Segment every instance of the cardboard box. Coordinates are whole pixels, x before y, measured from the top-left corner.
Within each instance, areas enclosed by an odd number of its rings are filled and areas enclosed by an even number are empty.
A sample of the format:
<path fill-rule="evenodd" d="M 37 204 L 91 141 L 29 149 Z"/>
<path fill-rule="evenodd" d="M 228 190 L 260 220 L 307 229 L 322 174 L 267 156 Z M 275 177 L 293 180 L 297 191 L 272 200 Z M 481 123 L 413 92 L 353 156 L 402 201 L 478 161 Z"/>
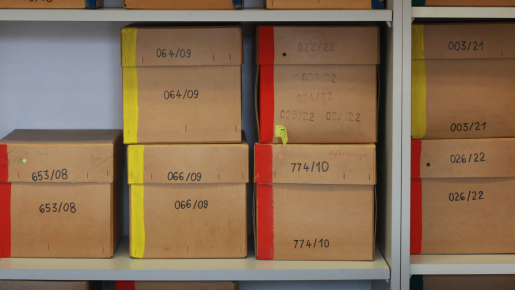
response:
<path fill-rule="evenodd" d="M 115 284 L 115 289 L 118 290 L 167 290 L 171 289 L 176 290 L 238 290 L 238 282 L 157 282 L 135 281 L 117 281 Z"/>
<path fill-rule="evenodd" d="M 42 0 L 38 1 L 24 0 L 2 0 L 0 3 L 0 8 L 17 9 L 68 9 L 101 8 L 104 4 L 104 0 Z"/>
<path fill-rule="evenodd" d="M 281 139 L 275 136 L 275 126 L 284 126 L 287 130 L 290 143 L 375 143 L 377 139 L 377 112 L 378 108 L 377 67 L 379 60 L 379 28 L 375 26 L 316 26 L 312 27 L 298 26 L 259 26 L 258 31 L 258 48 L 259 80 L 256 87 L 256 104 L 260 143 L 281 143 Z"/>
<path fill-rule="evenodd" d="M 513 148 L 515 148 L 515 139 L 509 138 L 498 138 L 494 139 L 466 139 L 432 140 L 412 140 L 412 178 L 453 178 L 468 177 L 472 178 L 483 177 L 515 177 L 515 154 L 513 154 Z"/>
<path fill-rule="evenodd" d="M 425 276 L 417 275 L 412 275 L 410 281 L 410 289 L 415 290 L 454 290 L 458 289 L 477 290 L 491 289 L 492 290 L 510 290 L 514 288 L 515 284 L 515 275 L 423 275 Z"/>
<path fill-rule="evenodd" d="M 255 206 L 256 252 L 259 260 L 374 260 L 375 221 L 375 195 L 374 186 L 336 185 L 258 184 L 256 189 Z"/>
<path fill-rule="evenodd" d="M 121 178 L 111 184 L 80 183 L 62 184 L 0 183 L 0 257 L 27 258 L 108 258 L 112 257 L 120 238 L 121 218 Z"/>
<path fill-rule="evenodd" d="M 15 130 L 0 141 L 0 155 L 2 159 L 0 163 L 0 182 L 58 183 L 112 183 L 121 173 L 124 161 L 124 149 L 121 130 Z"/>
<path fill-rule="evenodd" d="M 269 9 L 380 9 L 384 8 L 384 0 L 266 0 L 266 8 Z"/>
<path fill-rule="evenodd" d="M 171 9 L 175 10 L 188 9 L 194 10 L 199 9 L 205 10 L 238 9 L 242 9 L 244 5 L 244 0 L 124 0 L 125 8 L 132 9 L 151 9 L 164 10 Z"/>
<path fill-rule="evenodd" d="M 257 183 L 282 183 L 305 184 L 339 184 L 372 185 L 376 185 L 376 149 L 375 145 L 286 145 L 255 144 L 255 172 L 254 181 Z"/>
<path fill-rule="evenodd" d="M 513 213 L 515 209 L 515 178 L 454 178 L 450 179 L 412 179 L 411 184 L 411 254 L 494 254 L 515 253 L 515 217 Z"/>
<path fill-rule="evenodd" d="M 131 257 L 136 258 L 156 259 L 165 258 L 243 258 L 247 256 L 247 203 L 246 184 L 201 184 L 141 185 L 130 185 L 130 245 Z"/>
<path fill-rule="evenodd" d="M 249 147 L 245 139 L 241 144 L 200 144 L 196 145 L 190 144 L 178 145 L 130 145 L 128 148 L 128 180 L 129 184 L 165 184 L 190 183 L 194 184 L 205 183 L 209 184 L 230 183 L 249 183 Z"/>
<path fill-rule="evenodd" d="M 412 5 L 415 6 L 459 6 L 476 7 L 487 6 L 494 7 L 498 7 L 507 6 L 505 7 L 515 6 L 515 3 L 511 0 L 412 0 Z"/>
<path fill-rule="evenodd" d="M 187 66 L 225 66 L 229 65 L 238 66 L 243 65 L 243 42 L 241 26 L 209 26 L 199 27 L 177 26 L 173 27 L 129 26 L 121 29 L 122 59 L 122 67 Z M 186 0 L 190 3 L 198 3 L 199 1 Z M 146 4 L 152 1 L 144 0 Z M 165 1 L 171 3 L 175 1 Z"/>
<path fill-rule="evenodd" d="M 162 68 L 158 67 L 128 68 L 123 68 L 124 120 L 124 143 L 129 144 L 172 143 L 241 143 L 241 66 L 198 66 L 196 67 L 172 67 Z"/>
<path fill-rule="evenodd" d="M 39 281 L 8 280 L 0 280 L 0 290 L 13 290 L 17 289 L 30 290 L 98 290 L 102 289 L 102 282 L 100 281 Z"/>
<path fill-rule="evenodd" d="M 417 139 L 515 137 L 515 116 L 510 108 L 515 107 L 515 100 L 512 96 L 515 91 L 515 85 L 512 81 L 515 77 L 515 37 L 515 23 L 462 23 L 458 24 L 421 24 L 413 25 L 412 78 L 412 138 Z"/>

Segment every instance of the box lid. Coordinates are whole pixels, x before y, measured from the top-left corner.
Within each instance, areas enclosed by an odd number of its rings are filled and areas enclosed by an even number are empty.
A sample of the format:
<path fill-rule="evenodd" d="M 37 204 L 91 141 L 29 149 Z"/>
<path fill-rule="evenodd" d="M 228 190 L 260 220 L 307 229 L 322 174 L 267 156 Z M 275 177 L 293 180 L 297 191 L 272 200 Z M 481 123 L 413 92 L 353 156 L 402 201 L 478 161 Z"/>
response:
<path fill-rule="evenodd" d="M 121 134 L 122 130 L 35 130 L 17 129 L 12 132 L 0 140 L 0 144 L 76 144 L 113 144 Z"/>

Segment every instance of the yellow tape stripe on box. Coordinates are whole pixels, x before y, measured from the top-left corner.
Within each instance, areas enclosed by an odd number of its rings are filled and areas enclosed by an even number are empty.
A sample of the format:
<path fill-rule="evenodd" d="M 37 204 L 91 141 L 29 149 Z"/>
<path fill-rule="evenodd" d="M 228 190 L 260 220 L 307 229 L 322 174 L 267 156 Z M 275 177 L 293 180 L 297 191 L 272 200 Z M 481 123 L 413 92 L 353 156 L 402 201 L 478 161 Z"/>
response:
<path fill-rule="evenodd" d="M 124 129 L 124 144 L 136 144 L 138 139 L 138 120 L 139 116 L 138 99 L 138 77 L 136 68 L 123 68 L 123 107 Z"/>
<path fill-rule="evenodd" d="M 128 184 L 144 184 L 144 155 L 145 145 L 129 145 L 128 148 Z"/>
<path fill-rule="evenodd" d="M 412 131 L 412 139 L 421 139 L 425 136 L 427 127 L 426 120 L 426 96 L 427 92 L 426 81 L 426 68 L 424 46 L 424 25 L 413 25 L 412 28 Z"/>
<path fill-rule="evenodd" d="M 136 67 L 136 48 L 137 32 L 137 28 L 122 28 L 121 32 L 122 50 L 122 67 Z"/>
<path fill-rule="evenodd" d="M 137 185 L 131 185 L 131 198 L 130 196 L 131 203 L 130 210 L 131 214 L 130 221 L 131 230 L 130 235 L 131 247 L 131 256 L 134 258 L 143 258 L 144 254 L 145 246 L 145 235 L 144 212 L 144 184 L 139 184 Z"/>

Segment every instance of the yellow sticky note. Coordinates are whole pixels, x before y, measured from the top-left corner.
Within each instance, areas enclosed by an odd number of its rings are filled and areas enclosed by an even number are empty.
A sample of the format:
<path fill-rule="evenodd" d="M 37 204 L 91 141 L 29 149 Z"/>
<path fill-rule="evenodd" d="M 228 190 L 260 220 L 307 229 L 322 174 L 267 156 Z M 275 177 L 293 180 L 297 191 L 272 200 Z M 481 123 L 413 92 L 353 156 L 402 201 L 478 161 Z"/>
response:
<path fill-rule="evenodd" d="M 275 135 L 276 137 L 280 137 L 282 139 L 283 145 L 286 145 L 288 141 L 288 136 L 287 131 L 285 127 L 285 126 L 280 125 L 276 125 L 275 131 Z"/>

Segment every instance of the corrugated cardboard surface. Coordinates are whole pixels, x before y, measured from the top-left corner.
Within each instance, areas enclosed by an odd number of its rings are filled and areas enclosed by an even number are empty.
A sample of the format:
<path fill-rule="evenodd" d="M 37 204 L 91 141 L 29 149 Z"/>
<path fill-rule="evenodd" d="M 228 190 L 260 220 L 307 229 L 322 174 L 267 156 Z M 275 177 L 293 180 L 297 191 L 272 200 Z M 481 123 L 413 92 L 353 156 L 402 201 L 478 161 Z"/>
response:
<path fill-rule="evenodd" d="M 273 179 L 268 182 L 275 183 L 320 184 L 341 184 L 376 185 L 376 145 L 343 145 L 339 144 L 335 145 L 272 145 L 256 144 L 255 152 L 258 157 L 259 150 L 263 150 L 267 146 L 271 146 L 272 150 L 272 155 L 270 160 L 255 160 L 255 177 L 256 182 L 260 182 L 259 173 L 261 169 L 267 170 L 272 170 Z"/>
<path fill-rule="evenodd" d="M 515 178 L 470 178 L 468 179 L 422 179 L 422 249 L 421 254 L 490 254 L 515 253 L 515 217 L 513 213 L 515 209 Z"/>
<path fill-rule="evenodd" d="M 135 290 L 171 290 L 169 289 L 178 290 L 238 290 L 238 283 L 234 282 L 151 282 L 135 281 Z"/>
<path fill-rule="evenodd" d="M 31 182 L 73 183 L 77 182 L 98 183 L 111 183 L 121 172 L 123 153 L 122 130 L 15 130 L 0 141 L 0 144 L 7 144 L 7 150 L 8 182 Z"/>
<path fill-rule="evenodd" d="M 0 8 L 10 8 L 33 9 L 65 9 L 69 8 L 71 9 L 98 8 L 103 7 L 104 1 L 102 0 L 98 0 L 94 1 L 90 0 L 46 0 L 42 1 L 16 0 L 2 0 L 0 3 Z"/>
<path fill-rule="evenodd" d="M 99 282 L 75 281 L 33 281 L 11 280 L 0 280 L 0 290 L 100 290 L 103 283 Z"/>
<path fill-rule="evenodd" d="M 174 1 L 166 0 L 124 0 L 125 8 L 134 9 L 211 9 L 215 10 L 222 9 L 235 9 L 243 7 L 243 0 L 238 1 L 230 0 L 172 0 Z"/>
<path fill-rule="evenodd" d="M 218 27 L 215 26 L 211 27 L 137 27 L 135 65 L 138 67 L 147 66 L 202 66 L 239 65 L 243 64 L 243 43 L 241 27 L 237 26 Z M 122 50 L 122 66 L 126 66 L 128 54 Z M 194 4 L 200 2 L 187 0 L 190 3 Z M 122 32 L 122 42 L 126 41 Z M 174 3 L 174 1 L 165 1 L 168 3 Z M 122 30 L 129 29 L 134 29 L 133 28 L 122 28 Z M 145 4 L 152 1 L 145 0 Z"/>
<path fill-rule="evenodd" d="M 375 222 L 375 195 L 374 186 L 326 185 L 291 185 L 273 184 L 273 226 L 274 238 L 273 243 L 275 260 L 372 260 L 374 256 Z M 309 239 L 311 244 L 317 239 L 329 239 L 329 247 L 300 248 L 300 242 L 295 249 L 295 240 L 304 240 L 306 244 Z M 256 206 L 260 206 L 260 194 L 258 190 Z M 256 216 L 258 228 L 260 223 L 260 215 Z"/>
<path fill-rule="evenodd" d="M 97 184 L 87 183 L 65 184 L 43 184 L 13 183 L 11 190 L 11 257 L 80 258 L 107 258 L 112 257 L 119 238 L 118 233 L 119 218 L 114 215 L 120 213 L 119 209 L 120 181 L 113 184 Z M 71 213 L 71 205 L 67 212 L 65 203 L 69 203 L 75 203 L 75 213 Z M 44 213 L 39 212 L 42 208 Z"/>
<path fill-rule="evenodd" d="M 273 43 L 266 43 L 267 46 L 271 45 L 274 50 L 274 63 L 265 63 L 266 60 L 259 60 L 259 65 L 284 64 L 379 64 L 380 60 L 379 39 L 379 26 L 362 26 L 274 26 L 273 33 Z M 270 40 L 258 39 L 259 42 Z"/>
<path fill-rule="evenodd" d="M 492 290 L 510 290 L 515 288 L 515 275 L 434 275 L 436 276 L 428 275 L 424 276 L 413 276 L 412 279 L 411 290 L 455 290 L 459 289 L 476 290 L 483 290 L 487 289 Z M 420 280 L 421 283 L 414 284 L 413 279 Z"/>
<path fill-rule="evenodd" d="M 269 9 L 372 9 L 371 0 L 266 0 L 266 8 Z"/>
<path fill-rule="evenodd" d="M 201 66 L 197 67 L 137 68 L 138 86 L 138 105 L 139 109 L 138 126 L 138 144 L 160 143 L 241 143 L 241 66 Z M 165 91 L 178 91 L 179 89 L 183 95 L 186 90 L 198 90 L 198 98 L 172 98 L 165 99 Z M 128 70 L 135 68 L 124 68 L 124 73 Z"/>
<path fill-rule="evenodd" d="M 479 6 L 493 6 L 491 7 L 500 6 L 515 6 L 512 0 L 413 0 L 413 6 L 419 5 L 432 6 L 466 6 L 470 7 Z"/>
<path fill-rule="evenodd" d="M 144 162 L 139 166 L 135 166 L 129 163 L 128 172 L 129 176 L 134 173 L 139 173 L 143 172 L 143 183 L 148 184 L 187 183 L 209 183 L 213 184 L 220 183 L 249 183 L 249 145 L 245 142 L 240 144 L 214 144 L 208 145 L 204 144 L 194 145 L 148 145 L 144 147 Z M 191 174 L 195 174 L 195 179 L 188 178 Z M 130 177 L 128 183 L 132 183 Z M 132 154 L 129 148 L 128 153 Z"/>
<path fill-rule="evenodd" d="M 378 105 L 377 70 L 375 65 L 275 65 L 274 70 L 274 124 L 286 126 L 290 143 L 375 143 L 377 139 L 377 109 Z M 282 143 L 280 138 L 275 138 L 273 143 Z"/>
<path fill-rule="evenodd" d="M 247 256 L 247 217 L 246 184 L 192 184 L 186 185 L 144 185 L 144 223 L 145 239 L 144 258 L 243 258 Z M 176 202 L 191 201 L 191 208 L 176 209 Z M 199 209 L 192 209 L 196 201 L 207 201 L 207 208 Z"/>
<path fill-rule="evenodd" d="M 422 147 L 420 161 L 420 176 L 411 176 L 414 178 L 447 178 L 470 177 L 515 177 L 515 154 L 512 153 L 515 146 L 515 139 L 497 138 L 499 139 L 472 139 L 450 140 L 427 140 L 421 141 Z M 416 164 L 418 160 L 414 160 L 412 164 Z"/>

